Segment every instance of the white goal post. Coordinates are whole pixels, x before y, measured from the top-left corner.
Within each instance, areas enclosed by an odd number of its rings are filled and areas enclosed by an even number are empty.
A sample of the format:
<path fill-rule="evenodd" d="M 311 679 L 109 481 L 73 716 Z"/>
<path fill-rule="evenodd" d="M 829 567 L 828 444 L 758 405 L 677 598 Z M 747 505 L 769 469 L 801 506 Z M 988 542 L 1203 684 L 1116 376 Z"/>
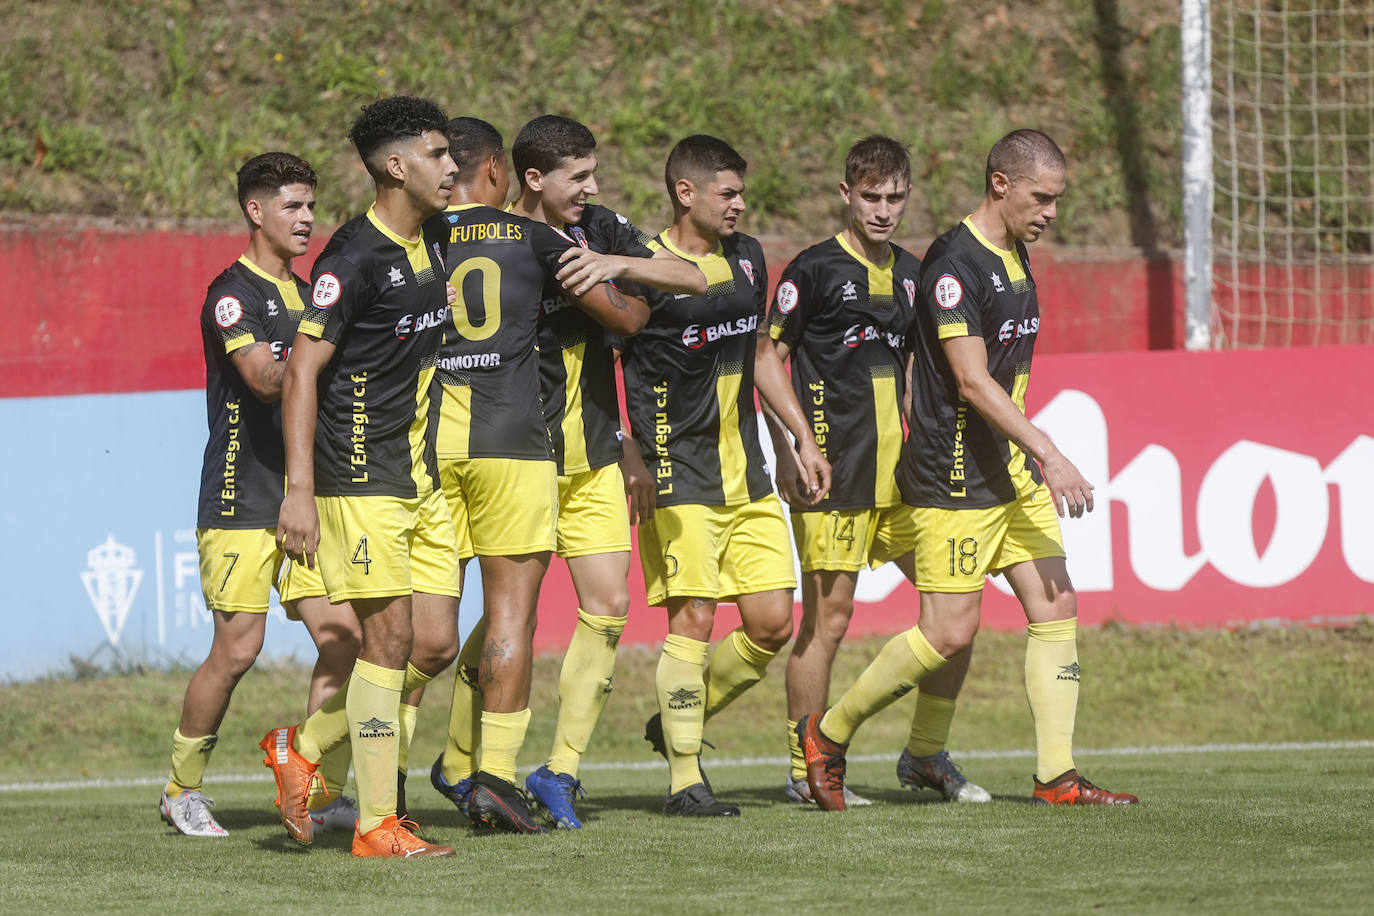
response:
<path fill-rule="evenodd" d="M 1181 0 L 1184 138 L 1183 161 L 1187 343 L 1188 349 L 1374 343 L 1374 3 L 1369 0 Z"/>

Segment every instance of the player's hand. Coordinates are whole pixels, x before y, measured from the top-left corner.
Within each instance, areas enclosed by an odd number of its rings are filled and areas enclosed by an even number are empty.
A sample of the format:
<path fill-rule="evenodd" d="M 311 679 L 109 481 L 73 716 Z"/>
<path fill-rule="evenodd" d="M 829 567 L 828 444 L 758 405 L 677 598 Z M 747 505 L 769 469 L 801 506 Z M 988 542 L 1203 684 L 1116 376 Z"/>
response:
<path fill-rule="evenodd" d="M 563 288 L 574 296 L 582 296 L 600 283 L 613 280 L 620 276 L 620 264 L 615 256 L 602 254 L 580 247 L 574 247 L 564 252 L 560 258 L 563 265 L 556 276 Z"/>
<path fill-rule="evenodd" d="M 829 492 L 831 484 L 831 468 L 829 463 L 813 440 L 809 439 L 800 444 L 798 451 L 803 486 L 801 490 L 809 505 L 815 505 L 822 501 Z"/>
<path fill-rule="evenodd" d="M 810 505 L 810 501 L 802 494 L 800 480 L 801 475 L 800 458 L 796 451 L 792 449 L 789 442 L 786 448 L 779 448 L 775 443 L 775 452 L 777 456 L 775 475 L 775 481 L 779 495 L 791 506 L 797 508 L 804 508 Z"/>
<path fill-rule="evenodd" d="M 456 303 L 457 297 L 457 290 L 452 284 L 446 281 L 446 294 L 447 304 L 451 307 Z"/>
<path fill-rule="evenodd" d="M 626 492 L 629 499 L 629 522 L 634 525 L 651 521 L 654 515 L 655 503 L 655 489 L 653 480 L 639 453 L 638 447 L 628 438 L 623 445 L 623 453 L 620 465 L 624 479 Z"/>
<path fill-rule="evenodd" d="M 277 546 L 292 560 L 312 569 L 316 569 L 316 554 L 320 539 L 320 529 L 316 505 L 312 494 L 288 489 L 281 506 L 276 537 Z"/>
<path fill-rule="evenodd" d="M 1058 452 L 1040 464 L 1046 485 L 1050 492 L 1056 511 L 1061 518 L 1066 516 L 1066 508 L 1068 516 L 1076 518 L 1093 509 L 1093 487 L 1067 458 Z"/>

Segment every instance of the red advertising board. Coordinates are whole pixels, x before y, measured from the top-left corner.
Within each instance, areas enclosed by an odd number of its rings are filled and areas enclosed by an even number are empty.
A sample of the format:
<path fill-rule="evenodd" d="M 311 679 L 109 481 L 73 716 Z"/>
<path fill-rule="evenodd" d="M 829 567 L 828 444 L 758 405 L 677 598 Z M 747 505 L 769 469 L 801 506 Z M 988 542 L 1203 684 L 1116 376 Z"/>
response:
<path fill-rule="evenodd" d="M 1374 385 L 1374 346 L 1260 351 L 1050 355 L 1037 357 L 1031 378 L 1029 412 L 1095 486 L 1096 510 L 1085 518 L 1064 520 L 1063 529 L 1082 620 L 1090 624 L 1116 619 L 1138 624 L 1230 625 L 1269 620 L 1321 622 L 1374 613 L 1374 413 L 1366 398 Z M 851 633 L 894 632 L 915 622 L 916 591 L 890 566 L 863 577 Z M 561 562 L 555 561 L 542 593 L 538 645 L 549 649 L 567 644 L 577 600 Z M 631 582 L 632 607 L 626 642 L 659 641 L 667 630 L 662 609 L 646 607 L 636 561 Z M 1016 601 L 992 585 L 985 591 L 983 625 L 1003 629 L 1025 625 Z M 736 610 L 723 606 L 717 616 L 717 637 L 738 623 Z"/>

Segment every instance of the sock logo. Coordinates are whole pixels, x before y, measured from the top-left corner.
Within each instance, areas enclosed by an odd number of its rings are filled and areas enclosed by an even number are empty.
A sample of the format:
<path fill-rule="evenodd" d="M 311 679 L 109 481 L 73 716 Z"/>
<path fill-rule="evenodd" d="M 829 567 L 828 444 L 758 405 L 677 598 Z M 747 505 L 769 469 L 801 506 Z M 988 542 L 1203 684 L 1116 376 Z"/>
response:
<path fill-rule="evenodd" d="M 210 735 L 201 739 L 201 745 L 198 751 L 203 754 L 210 754 L 216 746 L 218 739 L 218 735 Z"/>
<path fill-rule="evenodd" d="M 1056 676 L 1056 680 L 1060 680 L 1080 682 L 1080 669 L 1079 665 L 1076 661 L 1068 665 L 1060 666 L 1060 673 Z"/>
<path fill-rule="evenodd" d="M 393 723 L 384 721 L 374 717 L 358 723 L 359 727 L 358 737 L 363 739 L 372 738 L 391 738 L 396 736 L 396 731 Z"/>
<path fill-rule="evenodd" d="M 702 706 L 702 702 L 699 689 L 682 688 L 668 693 L 668 709 L 685 709 Z"/>
<path fill-rule="evenodd" d="M 466 685 L 472 689 L 478 690 L 478 671 L 477 667 L 460 665 L 458 668 L 458 674 Z"/>
<path fill-rule="evenodd" d="M 896 698 L 900 698 L 904 696 L 914 689 L 915 685 L 900 684 L 893 690 L 891 695 Z"/>

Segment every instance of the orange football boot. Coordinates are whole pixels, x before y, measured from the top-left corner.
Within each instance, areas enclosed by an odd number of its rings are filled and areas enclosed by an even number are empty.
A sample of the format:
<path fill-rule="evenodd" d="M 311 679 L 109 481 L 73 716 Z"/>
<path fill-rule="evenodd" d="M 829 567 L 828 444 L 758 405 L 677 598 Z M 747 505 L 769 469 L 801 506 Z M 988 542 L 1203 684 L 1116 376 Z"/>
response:
<path fill-rule="evenodd" d="M 264 765 L 272 770 L 276 784 L 276 797 L 274 801 L 281 821 L 291 838 L 306 846 L 313 841 L 313 825 L 307 803 L 310 789 L 320 764 L 307 761 L 293 748 L 297 725 L 271 729 L 259 744 L 266 753 Z"/>
<path fill-rule="evenodd" d="M 413 832 L 419 825 L 408 819 L 398 819 L 394 814 L 384 819 L 381 824 L 364 834 L 359 834 L 356 823 L 352 845 L 352 855 L 356 857 L 386 857 L 401 858 L 424 857 L 455 857 L 455 850 L 450 847 L 426 843 Z"/>
<path fill-rule="evenodd" d="M 844 792 L 847 746 L 832 741 L 819 731 L 820 714 L 804 715 L 795 728 L 804 754 L 807 770 L 807 781 L 813 798 L 822 811 L 845 811 L 847 807 Z"/>
<path fill-rule="evenodd" d="M 1034 787 L 1032 803 L 1044 805 L 1129 805 L 1138 803 L 1139 799 L 1135 796 L 1127 793 L 1116 793 L 1101 789 L 1079 774 L 1076 769 L 1071 769 L 1048 783 L 1042 783 L 1033 776 Z"/>

